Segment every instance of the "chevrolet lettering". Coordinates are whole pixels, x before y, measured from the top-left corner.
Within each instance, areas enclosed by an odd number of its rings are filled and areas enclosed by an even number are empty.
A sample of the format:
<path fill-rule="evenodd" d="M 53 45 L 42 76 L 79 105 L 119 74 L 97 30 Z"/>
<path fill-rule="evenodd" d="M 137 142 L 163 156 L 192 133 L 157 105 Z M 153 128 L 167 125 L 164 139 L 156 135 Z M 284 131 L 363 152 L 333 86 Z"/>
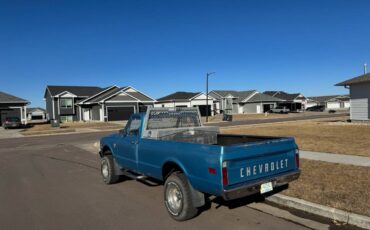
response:
<path fill-rule="evenodd" d="M 266 173 L 274 171 L 282 170 L 286 168 L 288 168 L 288 159 L 281 159 L 283 160 L 267 163 L 262 163 L 257 165 L 249 166 L 240 169 L 240 177 L 244 178 L 243 177 L 248 176 Z"/>
<path fill-rule="evenodd" d="M 221 134 L 218 127 L 206 126 L 202 125 L 198 108 L 147 108 L 145 113 L 133 114 L 125 127 L 117 133 L 104 137 L 100 141 L 101 174 L 105 183 L 110 184 L 119 182 L 121 176 L 129 177 L 142 180 L 153 178 L 164 183 L 164 206 L 170 216 L 177 221 L 182 221 L 190 219 L 196 216 L 199 209 L 204 206 L 210 195 L 229 200 L 241 198 L 257 193 L 267 196 L 286 188 L 288 183 L 299 178 L 300 173 L 299 164 L 299 151 L 294 139 L 289 137 L 268 137 L 262 136 Z"/>

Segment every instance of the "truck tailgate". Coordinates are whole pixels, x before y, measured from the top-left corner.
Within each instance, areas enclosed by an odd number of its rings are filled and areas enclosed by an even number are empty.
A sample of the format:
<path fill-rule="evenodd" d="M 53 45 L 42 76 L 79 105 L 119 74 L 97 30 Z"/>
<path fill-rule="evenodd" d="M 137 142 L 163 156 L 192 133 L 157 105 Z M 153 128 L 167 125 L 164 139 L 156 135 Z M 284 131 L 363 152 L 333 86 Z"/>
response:
<path fill-rule="evenodd" d="M 228 186 L 230 186 L 250 181 L 252 182 L 267 179 L 276 175 L 295 170 L 296 168 L 296 151 L 297 147 L 293 138 L 281 138 L 283 139 L 278 139 L 257 143 L 224 147 L 223 162 L 227 162 L 227 168 Z"/>

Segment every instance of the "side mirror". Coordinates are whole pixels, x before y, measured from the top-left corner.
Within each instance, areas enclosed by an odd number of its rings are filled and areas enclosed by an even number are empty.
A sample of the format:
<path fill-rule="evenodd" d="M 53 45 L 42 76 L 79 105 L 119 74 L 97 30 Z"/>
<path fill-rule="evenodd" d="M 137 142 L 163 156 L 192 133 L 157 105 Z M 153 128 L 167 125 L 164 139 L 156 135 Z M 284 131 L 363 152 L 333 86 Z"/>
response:
<path fill-rule="evenodd" d="M 122 136 L 126 136 L 126 134 L 127 134 L 125 129 L 120 129 L 119 131 L 119 135 Z"/>

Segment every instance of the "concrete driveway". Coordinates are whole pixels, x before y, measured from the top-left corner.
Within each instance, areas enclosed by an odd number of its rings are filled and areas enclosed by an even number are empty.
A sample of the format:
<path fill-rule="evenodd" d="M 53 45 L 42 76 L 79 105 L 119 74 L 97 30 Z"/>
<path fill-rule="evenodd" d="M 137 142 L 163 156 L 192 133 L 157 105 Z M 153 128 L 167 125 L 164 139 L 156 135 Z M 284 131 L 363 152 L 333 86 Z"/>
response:
<path fill-rule="evenodd" d="M 0 127 L 0 139 L 9 138 L 18 137 L 22 137 L 23 135 L 19 133 L 24 129 L 5 129 L 2 127 Z"/>

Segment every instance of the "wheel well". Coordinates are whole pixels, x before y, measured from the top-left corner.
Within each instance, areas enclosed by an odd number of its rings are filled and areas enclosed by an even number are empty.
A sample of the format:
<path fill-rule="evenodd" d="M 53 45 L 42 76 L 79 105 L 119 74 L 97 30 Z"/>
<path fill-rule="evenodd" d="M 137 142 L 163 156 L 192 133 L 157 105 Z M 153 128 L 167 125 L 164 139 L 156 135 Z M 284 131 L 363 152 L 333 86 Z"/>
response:
<path fill-rule="evenodd" d="M 101 157 L 109 155 L 112 155 L 112 153 L 109 147 L 108 146 L 104 146 L 101 152 Z"/>
<path fill-rule="evenodd" d="M 173 162 L 167 162 L 167 164 L 166 162 L 162 168 L 162 176 L 163 180 L 167 180 L 165 179 L 172 174 L 172 173 L 177 171 L 179 172 L 183 172 L 183 171 L 179 165 Z"/>

